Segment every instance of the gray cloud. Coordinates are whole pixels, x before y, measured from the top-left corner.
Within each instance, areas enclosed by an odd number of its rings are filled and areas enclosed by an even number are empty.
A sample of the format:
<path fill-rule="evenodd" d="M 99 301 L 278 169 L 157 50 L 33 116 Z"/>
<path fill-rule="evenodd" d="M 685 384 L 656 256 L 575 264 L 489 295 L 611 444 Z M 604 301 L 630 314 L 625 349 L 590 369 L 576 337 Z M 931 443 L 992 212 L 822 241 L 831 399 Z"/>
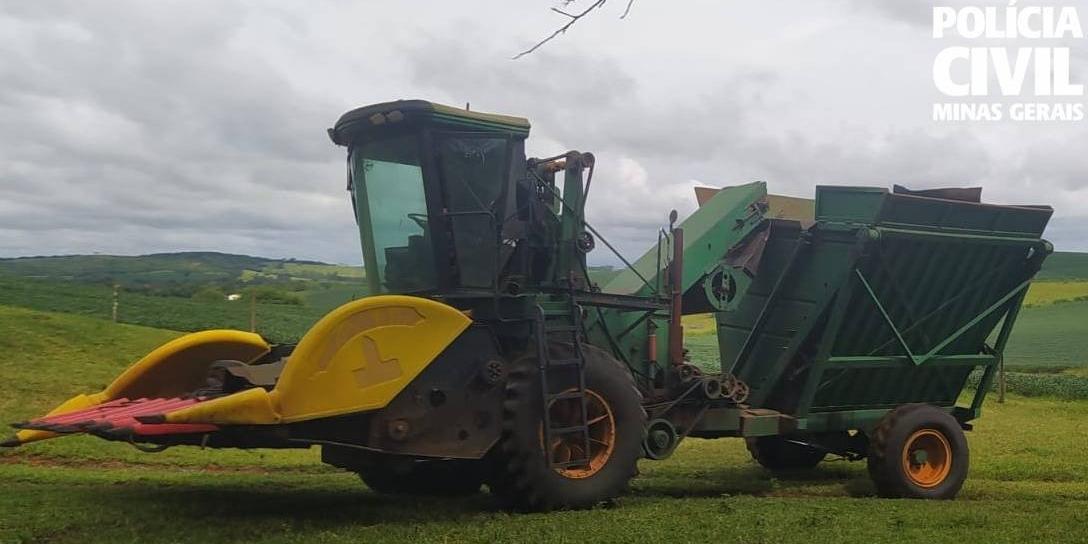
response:
<path fill-rule="evenodd" d="M 216 2 L 167 5 L 132 2 L 107 9 L 75 2 L 63 6 L 28 3 L 6 6 L 5 22 L 21 29 L 22 40 L 0 57 L 0 114 L 11 121 L 0 134 L 0 202 L 3 226 L 15 235 L 0 242 L 0 251 L 10 254 L 109 251 L 128 253 L 171 249 L 211 249 L 356 262 L 349 205 L 343 198 L 339 154 L 322 133 L 341 107 L 325 98 L 299 92 L 281 72 L 259 62 L 233 45 L 246 18 L 242 6 Z M 332 251 L 321 239 L 337 239 L 342 247 Z"/>
<path fill-rule="evenodd" d="M 934 125 L 927 120 L 932 93 L 928 2 L 789 1 L 773 7 L 739 3 L 706 4 L 697 18 L 653 3 L 637 3 L 633 16 L 620 22 L 608 14 L 589 20 L 549 46 L 517 62 L 508 57 L 548 27 L 548 18 L 528 18 L 508 3 L 484 0 L 466 7 L 435 2 L 427 10 L 401 3 L 359 4 L 330 1 L 304 3 L 184 2 L 25 2 L 0 5 L 0 229 L 0 255 L 85 252 L 133 253 L 197 248 L 358 263 L 358 240 L 343 187 L 343 155 L 322 132 L 343 110 L 362 103 L 418 97 L 531 118 L 534 127 L 529 150 L 540 157 L 572 148 L 596 152 L 599 165 L 589 206 L 592 222 L 632 258 L 651 244 L 672 207 L 686 213 L 695 208 L 692 187 L 766 180 L 775 192 L 811 197 L 815 183 L 932 186 L 983 184 L 991 201 L 1059 204 L 1053 237 L 1061 249 L 1088 249 L 1081 225 L 1088 217 L 1087 167 L 1081 149 L 1087 125 Z M 601 249 L 592 256 L 599 262 L 615 262 Z"/>
<path fill-rule="evenodd" d="M 1023 188 L 1032 182 L 1056 187 L 1067 176 L 1079 178 L 1086 170 L 1076 145 L 1039 145 L 1036 152 L 1061 153 L 1041 169 L 1035 160 L 1019 161 L 1004 147 L 987 144 L 968 126 L 954 126 L 937 130 L 922 125 L 889 131 L 870 127 L 854 128 L 834 138 L 821 137 L 818 130 L 803 126 L 781 132 L 763 129 L 768 114 L 776 110 L 775 93 L 790 83 L 783 74 L 760 70 L 739 70 L 725 75 L 715 87 L 688 91 L 667 102 L 643 99 L 645 79 L 601 57 L 582 61 L 546 51 L 519 64 L 496 65 L 486 60 L 501 53 L 477 44 L 466 46 L 453 34 L 443 41 L 437 38 L 409 53 L 414 85 L 440 95 L 452 97 L 485 96 L 495 101 L 493 109 L 527 114 L 534 122 L 534 138 L 556 143 L 537 154 L 547 155 L 569 148 L 594 151 L 598 157 L 598 171 L 588 208 L 592 222 L 631 258 L 645 250 L 672 207 L 689 214 L 694 208 L 693 185 L 721 186 L 765 179 L 773 192 L 810 197 L 816 184 L 888 186 L 896 183 L 918 188 L 984 185 L 988 200 L 1015 203 L 1048 203 L 1056 198 Z M 538 83 L 539 75 L 558 65 L 565 68 L 561 77 L 548 77 Z M 1064 247 L 1078 247 L 1074 239 L 1063 237 Z M 611 256 L 597 254 L 599 262 L 616 262 Z"/>
<path fill-rule="evenodd" d="M 921 25 L 930 26 L 932 19 L 932 6 L 955 5 L 956 1 L 948 1 L 942 0 L 942 2 L 918 0 L 884 0 L 876 2 L 861 0 L 847 0 L 848 6 L 861 12 L 881 15 L 893 21 L 914 25 Z"/>

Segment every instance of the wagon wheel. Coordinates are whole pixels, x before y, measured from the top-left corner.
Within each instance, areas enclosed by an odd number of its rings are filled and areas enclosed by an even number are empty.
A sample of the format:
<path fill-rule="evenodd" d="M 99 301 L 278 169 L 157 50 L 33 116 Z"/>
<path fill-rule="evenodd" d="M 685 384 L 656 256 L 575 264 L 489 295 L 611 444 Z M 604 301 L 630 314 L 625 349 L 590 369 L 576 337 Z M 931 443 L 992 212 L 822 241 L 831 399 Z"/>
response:
<path fill-rule="evenodd" d="M 967 442 L 959 422 L 945 411 L 928 404 L 907 404 L 892 410 L 881 420 L 873 431 L 868 459 L 869 472 L 880 495 L 886 497 L 950 499 L 956 495 L 964 482 L 968 471 L 969 453 Z"/>

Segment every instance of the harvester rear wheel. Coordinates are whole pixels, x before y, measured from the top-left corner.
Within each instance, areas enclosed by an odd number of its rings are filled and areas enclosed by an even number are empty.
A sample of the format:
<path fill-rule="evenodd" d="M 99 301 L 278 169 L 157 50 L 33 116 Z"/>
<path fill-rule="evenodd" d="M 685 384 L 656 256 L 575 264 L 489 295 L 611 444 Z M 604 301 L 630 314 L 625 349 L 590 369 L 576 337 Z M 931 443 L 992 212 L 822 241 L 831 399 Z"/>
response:
<path fill-rule="evenodd" d="M 522 356 L 511 364 L 507 383 L 502 436 L 491 455 L 492 471 L 488 485 L 504 507 L 522 511 L 543 511 L 567 508 L 587 508 L 616 497 L 626 490 L 629 482 L 637 473 L 637 462 L 641 455 L 647 416 L 641 405 L 642 397 L 629 370 L 621 363 L 605 352 L 590 346 L 583 346 L 591 443 L 590 463 L 584 467 L 552 468 L 544 455 L 542 434 L 543 404 L 536 354 Z M 571 357 L 569 346 L 552 345 L 551 356 L 555 358 Z M 575 447 L 556 439 L 550 446 L 552 450 Z M 561 416 L 553 406 L 552 419 Z"/>
<path fill-rule="evenodd" d="M 872 434 L 868 459 L 869 473 L 880 496 L 894 498 L 950 499 L 956 495 L 966 479 L 969 463 L 968 445 L 963 431 L 958 421 L 945 411 L 928 404 L 907 404 L 890 411 L 878 424 Z"/>
<path fill-rule="evenodd" d="M 776 436 L 746 438 L 746 446 L 753 459 L 766 469 L 774 471 L 811 469 L 817 466 L 826 456 L 826 452 L 821 449 L 791 441 L 788 437 Z"/>
<path fill-rule="evenodd" d="M 391 457 L 376 457 L 366 464 L 356 468 L 357 474 L 368 487 L 376 493 L 427 496 L 464 496 L 477 493 L 483 484 L 483 471 L 479 461 L 465 460 L 445 460 L 421 461 Z"/>

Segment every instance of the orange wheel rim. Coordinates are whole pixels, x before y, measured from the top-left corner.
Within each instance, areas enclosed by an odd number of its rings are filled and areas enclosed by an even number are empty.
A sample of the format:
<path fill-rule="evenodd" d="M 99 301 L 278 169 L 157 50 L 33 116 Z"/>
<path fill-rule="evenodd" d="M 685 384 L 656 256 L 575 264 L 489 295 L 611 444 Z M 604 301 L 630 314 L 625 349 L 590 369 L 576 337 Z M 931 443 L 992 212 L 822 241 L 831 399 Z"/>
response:
<path fill-rule="evenodd" d="M 912 483 L 924 488 L 936 487 L 946 480 L 951 470 L 952 462 L 952 450 L 949 442 L 942 432 L 932 429 L 922 429 L 913 433 L 907 440 L 903 449 L 902 458 L 903 471 Z"/>
<path fill-rule="evenodd" d="M 615 418 L 610 406 L 601 396 L 590 390 L 586 390 L 586 420 L 589 431 L 589 456 L 584 453 L 585 445 L 581 433 L 568 433 L 558 436 L 553 436 L 547 450 L 548 458 L 557 464 L 588 457 L 588 461 L 585 465 L 554 469 L 563 476 L 572 479 L 581 479 L 593 476 L 603 468 L 612 455 L 615 445 Z M 548 407 L 550 420 L 553 427 L 567 427 L 581 425 L 580 404 L 578 399 L 564 399 L 552 402 Z M 543 426 L 541 426 L 541 443 L 543 444 Z"/>

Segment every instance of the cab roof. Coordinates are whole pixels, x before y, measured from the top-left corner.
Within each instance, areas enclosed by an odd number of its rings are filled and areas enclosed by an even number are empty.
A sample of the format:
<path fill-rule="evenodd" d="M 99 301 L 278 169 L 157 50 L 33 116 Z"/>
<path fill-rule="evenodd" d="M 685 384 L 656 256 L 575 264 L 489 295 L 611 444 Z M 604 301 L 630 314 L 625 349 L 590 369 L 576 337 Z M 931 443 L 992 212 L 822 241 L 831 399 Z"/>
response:
<path fill-rule="evenodd" d="M 332 128 L 328 129 L 328 133 L 333 142 L 338 145 L 350 146 L 354 140 L 387 129 L 389 125 L 404 122 L 421 122 L 459 130 L 494 132 L 524 138 L 529 134 L 530 125 L 527 119 L 519 117 L 471 111 L 423 100 L 399 100 L 365 106 L 350 111 L 342 115 Z"/>

